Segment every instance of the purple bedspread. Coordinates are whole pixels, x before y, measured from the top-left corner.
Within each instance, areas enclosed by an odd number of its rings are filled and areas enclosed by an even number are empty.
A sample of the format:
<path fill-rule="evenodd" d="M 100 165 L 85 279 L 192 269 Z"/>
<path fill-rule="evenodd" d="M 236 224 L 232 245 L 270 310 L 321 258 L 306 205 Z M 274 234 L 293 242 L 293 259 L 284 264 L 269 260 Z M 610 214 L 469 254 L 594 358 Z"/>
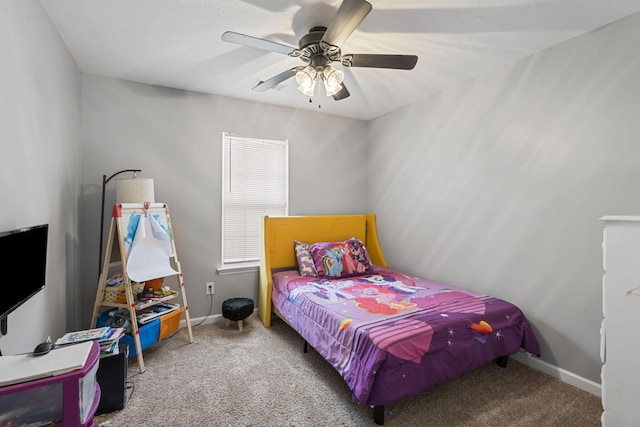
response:
<path fill-rule="evenodd" d="M 503 300 L 401 273 L 376 266 L 376 274 L 338 279 L 301 277 L 297 271 L 289 270 L 274 274 L 273 304 L 298 333 L 338 370 L 352 391 L 354 401 L 360 404 L 385 405 L 407 396 L 414 395 L 429 387 L 449 380 L 489 362 L 498 357 L 516 353 L 521 347 L 533 354 L 540 356 L 539 344 L 529 323 L 519 308 Z"/>

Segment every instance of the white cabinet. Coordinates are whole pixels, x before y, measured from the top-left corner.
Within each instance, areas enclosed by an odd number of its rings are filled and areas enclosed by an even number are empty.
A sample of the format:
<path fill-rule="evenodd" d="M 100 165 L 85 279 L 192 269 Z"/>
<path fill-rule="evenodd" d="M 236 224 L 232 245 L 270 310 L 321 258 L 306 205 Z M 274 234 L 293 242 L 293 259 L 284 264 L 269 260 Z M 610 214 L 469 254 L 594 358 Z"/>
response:
<path fill-rule="evenodd" d="M 602 420 L 603 426 L 614 427 L 640 426 L 640 245 L 640 216 L 606 216 L 601 218 L 604 222 L 603 247 L 603 318 L 601 330 L 602 388 L 602 401 L 604 409 Z"/>

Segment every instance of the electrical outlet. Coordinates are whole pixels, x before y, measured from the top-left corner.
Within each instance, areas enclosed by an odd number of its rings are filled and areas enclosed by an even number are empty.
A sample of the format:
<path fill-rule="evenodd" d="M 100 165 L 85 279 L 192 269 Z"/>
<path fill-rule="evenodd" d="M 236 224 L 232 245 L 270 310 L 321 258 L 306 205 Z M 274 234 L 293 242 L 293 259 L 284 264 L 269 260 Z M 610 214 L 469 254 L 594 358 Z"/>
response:
<path fill-rule="evenodd" d="M 214 293 L 214 282 L 207 282 L 206 285 L 206 294 L 209 295 L 213 295 Z"/>

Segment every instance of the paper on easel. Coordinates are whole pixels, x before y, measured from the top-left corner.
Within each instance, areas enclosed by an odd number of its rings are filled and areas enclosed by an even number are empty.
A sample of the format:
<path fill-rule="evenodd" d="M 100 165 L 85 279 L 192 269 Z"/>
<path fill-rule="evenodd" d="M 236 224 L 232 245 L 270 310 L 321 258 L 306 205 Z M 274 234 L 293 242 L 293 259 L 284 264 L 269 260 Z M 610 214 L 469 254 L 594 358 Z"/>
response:
<path fill-rule="evenodd" d="M 90 353 L 93 344 L 92 340 L 59 348 L 55 348 L 45 355 L 38 356 L 34 356 L 30 354 L 4 356 L 0 357 L 0 386 L 10 385 L 47 377 L 64 374 L 83 367 Z"/>
<path fill-rule="evenodd" d="M 127 275 L 133 280 L 137 282 L 142 282 L 179 273 L 170 266 L 171 246 L 171 240 L 169 235 L 153 216 L 147 217 L 143 215 L 139 219 L 135 235 L 130 250 L 127 262 Z"/>

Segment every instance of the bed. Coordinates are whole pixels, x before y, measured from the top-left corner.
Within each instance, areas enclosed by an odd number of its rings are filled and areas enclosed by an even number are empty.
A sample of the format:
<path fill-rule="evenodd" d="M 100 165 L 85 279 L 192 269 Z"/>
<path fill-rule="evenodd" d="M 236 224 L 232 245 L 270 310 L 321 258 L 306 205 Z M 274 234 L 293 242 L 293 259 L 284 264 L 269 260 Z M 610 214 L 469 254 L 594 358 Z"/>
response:
<path fill-rule="evenodd" d="M 265 327 L 270 328 L 272 315 L 276 315 L 294 329 L 308 343 L 337 370 L 350 387 L 354 402 L 372 406 L 375 424 L 384 424 L 384 406 L 449 380 L 492 361 L 506 367 L 508 356 L 522 350 L 540 356 L 539 344 L 529 322 L 519 308 L 506 301 L 389 269 L 379 242 L 374 213 L 361 215 L 264 217 L 258 305 L 258 314 Z M 299 251 L 305 243 L 316 263 L 315 277 L 299 266 Z M 345 253 L 353 252 L 366 268 L 360 269 L 332 259 L 341 250 Z M 362 245 L 366 256 L 362 259 Z"/>

